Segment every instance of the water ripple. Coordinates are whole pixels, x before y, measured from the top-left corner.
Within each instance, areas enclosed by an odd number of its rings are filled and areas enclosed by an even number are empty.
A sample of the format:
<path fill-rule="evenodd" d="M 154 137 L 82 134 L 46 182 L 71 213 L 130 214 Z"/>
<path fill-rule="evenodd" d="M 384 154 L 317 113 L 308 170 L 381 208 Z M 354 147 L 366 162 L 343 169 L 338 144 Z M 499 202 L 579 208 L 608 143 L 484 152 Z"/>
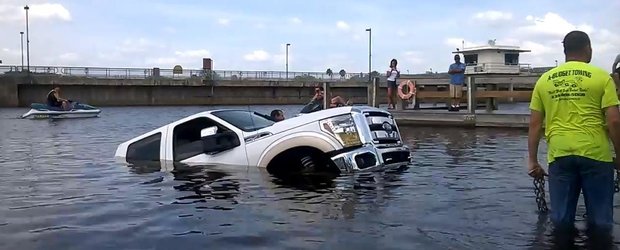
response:
<path fill-rule="evenodd" d="M 548 218 L 537 214 L 531 179 L 525 173 L 526 131 L 521 130 L 402 127 L 402 133 L 414 156 L 416 162 L 408 168 L 392 171 L 303 179 L 279 180 L 258 168 L 205 166 L 189 167 L 178 166 L 172 171 L 165 172 L 159 165 L 126 166 L 115 163 L 112 157 L 118 144 L 138 134 L 204 109 L 200 107 L 133 107 L 129 108 L 106 108 L 101 118 L 51 121 L 36 121 L 13 119 L 25 109 L 0 109 L 0 144 L 0 247 L 4 249 L 66 249 L 70 246 L 79 249 L 165 249 L 188 248 L 231 249 L 247 248 L 270 249 L 500 249 L 547 248 L 553 245 Z M 576 245 L 585 246 L 587 237 L 579 235 Z M 299 107 L 287 107 L 284 114 L 294 114 Z M 257 110 L 267 113 L 274 107 L 256 106 Z M 543 142 L 540 158 L 545 159 L 545 146 Z M 586 212 L 581 201 L 578 214 Z"/>

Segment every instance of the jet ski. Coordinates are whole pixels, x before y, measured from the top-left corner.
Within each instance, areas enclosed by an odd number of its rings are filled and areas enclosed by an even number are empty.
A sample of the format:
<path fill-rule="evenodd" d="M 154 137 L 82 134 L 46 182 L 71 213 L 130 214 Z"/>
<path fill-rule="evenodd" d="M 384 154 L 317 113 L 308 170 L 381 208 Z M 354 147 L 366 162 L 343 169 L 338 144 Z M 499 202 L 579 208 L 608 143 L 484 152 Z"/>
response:
<path fill-rule="evenodd" d="M 86 104 L 71 101 L 69 102 L 71 109 L 69 110 L 64 110 L 59 107 L 53 107 L 43 103 L 33 103 L 30 105 L 31 109 L 26 113 L 21 116 L 22 119 L 26 118 L 33 119 L 52 119 L 75 118 L 86 118 L 99 117 L 101 110 L 93 106 Z"/>

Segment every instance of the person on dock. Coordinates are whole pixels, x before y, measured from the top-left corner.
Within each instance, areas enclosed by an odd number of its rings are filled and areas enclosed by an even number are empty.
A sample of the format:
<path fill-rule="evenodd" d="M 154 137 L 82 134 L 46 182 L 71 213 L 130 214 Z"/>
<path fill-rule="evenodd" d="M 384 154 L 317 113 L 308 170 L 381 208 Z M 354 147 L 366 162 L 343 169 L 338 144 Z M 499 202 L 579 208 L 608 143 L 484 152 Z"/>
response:
<path fill-rule="evenodd" d="M 528 174 L 534 178 L 544 178 L 545 172 L 538 162 L 538 148 L 542 133 L 543 119 L 545 123 L 544 134 L 548 145 L 547 160 L 549 167 L 549 189 L 551 205 L 551 220 L 559 232 L 575 232 L 574 225 L 577 204 L 581 190 L 584 194 L 589 232 L 607 232 L 613 228 L 614 168 L 619 169 L 620 155 L 613 161 L 609 140 L 611 139 L 615 153 L 620 154 L 620 113 L 618 107 L 620 103 L 612 77 L 603 69 L 589 64 L 593 55 L 589 36 L 581 31 L 571 31 L 564 37 L 563 44 L 566 62 L 543 74 L 535 84 L 530 103 L 531 115 L 528 136 Z"/>
<path fill-rule="evenodd" d="M 387 85 L 388 105 L 388 109 L 394 109 L 396 104 L 394 100 L 396 93 L 397 85 L 396 81 L 400 78 L 400 72 L 397 68 L 398 63 L 396 59 L 392 59 L 390 62 L 390 65 L 386 75 L 387 77 Z"/>
<path fill-rule="evenodd" d="M 449 73 L 451 75 L 449 89 L 451 101 L 451 106 L 447 109 L 450 111 L 460 111 L 460 106 L 463 89 L 464 82 L 465 78 L 464 74 L 466 66 L 465 64 L 460 62 L 460 57 L 457 53 L 454 57 L 455 63 L 451 64 L 449 67 L 448 75 Z"/>
<path fill-rule="evenodd" d="M 68 110 L 69 108 L 69 101 L 60 97 L 59 93 L 60 91 L 60 87 L 56 86 L 52 88 L 52 90 L 48 92 L 47 97 L 47 105 L 51 107 L 61 108 L 64 110 Z"/>
<path fill-rule="evenodd" d="M 315 94 L 311 101 L 303 107 L 300 113 L 310 113 L 324 109 L 323 101 L 324 95 L 324 91 L 323 87 L 315 87 Z M 345 101 L 345 99 L 340 96 L 336 96 L 331 98 L 329 108 L 340 107 L 344 106 L 351 105 L 350 101 Z"/>

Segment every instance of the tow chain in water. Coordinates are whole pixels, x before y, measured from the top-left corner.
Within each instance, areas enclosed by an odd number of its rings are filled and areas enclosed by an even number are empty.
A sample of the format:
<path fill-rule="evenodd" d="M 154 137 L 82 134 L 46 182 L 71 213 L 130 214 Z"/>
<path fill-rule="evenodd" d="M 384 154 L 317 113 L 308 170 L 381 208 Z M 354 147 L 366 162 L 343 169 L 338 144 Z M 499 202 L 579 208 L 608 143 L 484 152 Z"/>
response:
<path fill-rule="evenodd" d="M 533 182 L 535 187 L 534 190 L 536 198 L 536 202 L 538 207 L 538 210 L 543 213 L 544 213 L 548 212 L 548 209 L 545 196 L 545 181 L 544 177 L 537 177 L 539 178 L 534 178 Z M 616 193 L 620 192 L 620 170 L 615 170 L 616 176 L 615 175 L 614 188 L 614 192 Z"/>
<path fill-rule="evenodd" d="M 544 177 L 538 177 L 533 179 L 533 181 L 535 189 L 534 190 L 536 198 L 536 202 L 538 207 L 538 210 L 543 213 L 546 213 L 548 210 L 545 197 L 545 181 Z"/>

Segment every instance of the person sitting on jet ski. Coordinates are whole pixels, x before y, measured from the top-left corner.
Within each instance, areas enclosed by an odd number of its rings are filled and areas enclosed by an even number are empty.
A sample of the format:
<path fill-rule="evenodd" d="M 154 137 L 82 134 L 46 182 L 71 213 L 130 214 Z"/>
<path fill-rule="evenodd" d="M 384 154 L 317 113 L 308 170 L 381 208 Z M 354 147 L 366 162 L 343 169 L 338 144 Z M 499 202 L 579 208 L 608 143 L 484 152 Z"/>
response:
<path fill-rule="evenodd" d="M 60 88 L 56 85 L 47 95 L 47 105 L 51 107 L 54 107 L 61 108 L 64 110 L 68 110 L 69 108 L 69 101 L 60 97 L 59 94 Z"/>

